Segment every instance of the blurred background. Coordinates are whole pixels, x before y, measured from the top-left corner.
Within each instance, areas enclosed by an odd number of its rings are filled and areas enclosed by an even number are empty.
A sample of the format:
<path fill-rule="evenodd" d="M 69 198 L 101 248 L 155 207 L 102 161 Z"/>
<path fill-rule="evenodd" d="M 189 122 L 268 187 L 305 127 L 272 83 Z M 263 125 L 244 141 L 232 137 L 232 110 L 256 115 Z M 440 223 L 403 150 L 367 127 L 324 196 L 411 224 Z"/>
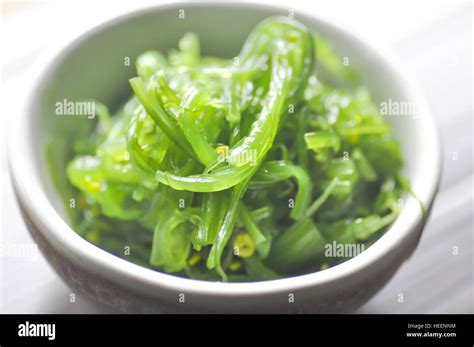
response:
<path fill-rule="evenodd" d="M 472 33 L 473 5 L 471 1 L 445 0 L 390 0 L 326 1 L 272 0 L 271 4 L 283 6 L 294 10 L 296 19 L 299 11 L 324 17 L 330 21 L 341 24 L 370 41 L 389 48 L 418 81 L 432 109 L 443 141 L 444 163 L 441 187 L 430 218 L 417 249 L 383 290 L 356 312 L 361 313 L 474 313 L 474 307 L 474 216 L 472 53 Z M 58 42 L 70 39 L 109 18 L 158 3 L 150 1 L 2 1 L 0 9 L 1 108 L 0 145 L 1 230 L 0 235 L 0 313 L 98 313 L 111 311 L 78 297 L 71 301 L 71 292 L 53 272 L 37 250 L 22 221 L 12 191 L 7 168 L 5 150 L 9 119 L 16 116 L 18 105 L 24 102 L 24 87 L 36 62 Z M 9 255 L 8 245 L 19 246 L 24 251 Z"/>

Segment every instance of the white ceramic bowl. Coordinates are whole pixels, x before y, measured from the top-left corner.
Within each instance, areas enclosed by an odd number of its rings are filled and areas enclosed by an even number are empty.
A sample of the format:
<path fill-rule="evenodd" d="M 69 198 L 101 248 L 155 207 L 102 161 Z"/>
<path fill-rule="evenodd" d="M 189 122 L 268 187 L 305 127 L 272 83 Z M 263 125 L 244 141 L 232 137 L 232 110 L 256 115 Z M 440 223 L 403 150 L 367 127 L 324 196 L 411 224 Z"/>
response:
<path fill-rule="evenodd" d="M 420 238 L 423 226 L 421 210 L 414 198 L 408 195 L 404 197 L 404 208 L 395 223 L 372 247 L 356 257 L 338 266 L 312 274 L 273 281 L 249 283 L 214 283 L 181 278 L 140 267 L 106 252 L 83 239 L 70 228 L 63 205 L 46 168 L 45 139 L 53 139 L 56 162 L 64 164 L 78 120 L 59 120 L 54 114 L 54 103 L 64 98 L 73 99 L 93 98 L 114 106 L 131 92 L 126 80 L 135 74 L 133 66 L 124 66 L 124 57 L 131 57 L 131 61 L 145 49 L 167 49 L 175 46 L 182 34 L 188 31 L 197 32 L 201 36 L 204 54 L 232 57 L 236 55 L 249 32 L 261 19 L 274 14 L 288 15 L 287 9 L 257 5 L 256 4 L 179 4 L 152 8 L 135 12 L 108 22 L 78 38 L 42 66 L 41 73 L 34 81 L 31 93 L 24 110 L 15 122 L 9 141 L 9 163 L 15 191 L 28 228 L 45 256 L 56 271 L 75 292 L 127 312 L 349 312 L 364 303 L 385 284 L 414 250 Z M 401 143 L 405 163 L 405 173 L 417 195 L 429 210 L 437 190 L 441 171 L 439 138 L 432 117 L 423 98 L 390 56 L 348 32 L 321 19 L 297 13 L 295 18 L 330 39 L 339 53 L 350 58 L 351 63 L 359 70 L 364 84 L 369 87 L 376 101 L 392 100 L 416 103 L 419 117 L 402 116 L 389 118 Z M 185 10 L 185 19 L 178 19 L 179 9 Z M 64 180 L 64 171 L 58 170 L 58 176 Z M 287 300 L 292 293 L 294 303 Z"/>

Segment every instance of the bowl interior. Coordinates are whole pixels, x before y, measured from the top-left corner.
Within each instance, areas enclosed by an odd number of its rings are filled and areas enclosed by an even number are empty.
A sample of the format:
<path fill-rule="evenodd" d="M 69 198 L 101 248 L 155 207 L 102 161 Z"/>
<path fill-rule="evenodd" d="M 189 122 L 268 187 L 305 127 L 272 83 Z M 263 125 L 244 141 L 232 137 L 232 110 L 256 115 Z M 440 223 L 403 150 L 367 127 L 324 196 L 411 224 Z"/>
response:
<path fill-rule="evenodd" d="M 271 15 L 288 15 L 288 11 L 266 7 L 221 4 L 204 6 L 192 5 L 177 5 L 157 8 L 135 13 L 115 20 L 93 30 L 66 48 L 55 60 L 43 74 L 29 107 L 29 114 L 33 115 L 27 129 L 28 146 L 34 150 L 33 176 L 37 177 L 51 204 L 68 224 L 68 213 L 56 186 L 60 184 L 69 188 L 65 174 L 65 166 L 70 157 L 71 147 L 79 122 L 94 122 L 84 117 L 69 117 L 55 115 L 55 104 L 65 99 L 72 101 L 81 101 L 85 99 L 95 99 L 105 103 L 113 112 L 132 92 L 127 80 L 135 75 L 134 60 L 144 50 L 155 49 L 165 51 L 176 46 L 179 39 L 185 32 L 195 32 L 200 35 L 203 54 L 232 58 L 237 55 L 247 35 L 258 22 Z M 329 39 L 341 56 L 348 57 L 350 64 L 358 69 L 364 85 L 368 86 L 376 102 L 391 101 L 415 102 L 414 95 L 397 72 L 376 52 L 344 31 L 317 19 L 298 14 L 295 18 Z M 428 166 L 435 163 L 430 119 L 422 116 L 416 118 L 410 115 L 388 117 L 401 143 L 405 161 L 404 172 L 411 182 L 413 189 L 424 203 L 429 204 L 433 194 L 432 187 L 422 184 L 431 168 L 426 168 L 421 158 L 427 158 Z M 47 156 L 53 158 L 55 177 L 53 181 L 48 168 Z"/>

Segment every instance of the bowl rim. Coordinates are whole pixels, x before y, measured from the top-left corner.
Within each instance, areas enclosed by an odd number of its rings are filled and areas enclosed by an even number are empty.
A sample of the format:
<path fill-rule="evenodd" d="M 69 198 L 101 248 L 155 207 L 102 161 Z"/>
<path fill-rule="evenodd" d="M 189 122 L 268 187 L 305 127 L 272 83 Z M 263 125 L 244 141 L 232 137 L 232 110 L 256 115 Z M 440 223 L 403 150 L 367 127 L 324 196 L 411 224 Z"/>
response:
<path fill-rule="evenodd" d="M 131 288 L 137 283 L 151 287 L 158 287 L 172 291 L 200 295 L 225 296 L 225 297 L 262 295 L 271 293 L 286 292 L 326 284 L 363 270 L 373 263 L 379 261 L 419 227 L 423 222 L 423 217 L 415 199 L 411 195 L 407 197 L 405 207 L 392 225 L 371 247 L 352 259 L 323 271 L 302 275 L 269 281 L 234 283 L 215 282 L 184 278 L 146 268 L 132 263 L 107 252 L 79 236 L 66 222 L 53 207 L 42 188 L 39 177 L 31 177 L 30 172 L 35 172 L 32 157 L 34 156 L 33 147 L 24 135 L 31 132 L 28 119 L 33 117 L 32 104 L 34 93 L 42 79 L 46 77 L 52 63 L 81 41 L 86 40 L 97 33 L 123 21 L 144 15 L 151 11 L 158 13 L 164 10 L 202 8 L 212 6 L 224 9 L 241 8 L 270 10 L 275 11 L 289 11 L 284 7 L 251 3 L 175 3 L 141 8 L 118 16 L 80 34 L 66 44 L 62 42 L 43 60 L 37 66 L 34 86 L 30 89 L 28 97 L 23 109 L 15 120 L 8 141 L 8 162 L 12 181 L 18 200 L 41 233 L 54 248 L 73 262 L 103 277 Z M 423 158 L 424 182 L 422 191 L 417 191 L 418 196 L 425 206 L 430 207 L 438 188 L 441 174 L 441 156 L 439 135 L 427 103 L 416 84 L 409 79 L 396 60 L 386 49 L 350 31 L 341 24 L 326 20 L 320 16 L 300 14 L 296 8 L 296 19 L 301 18 L 308 22 L 316 22 L 351 39 L 383 63 L 384 69 L 391 70 L 401 81 L 406 93 L 415 100 L 421 116 L 426 118 L 423 130 L 424 136 L 430 140 L 431 152 Z"/>

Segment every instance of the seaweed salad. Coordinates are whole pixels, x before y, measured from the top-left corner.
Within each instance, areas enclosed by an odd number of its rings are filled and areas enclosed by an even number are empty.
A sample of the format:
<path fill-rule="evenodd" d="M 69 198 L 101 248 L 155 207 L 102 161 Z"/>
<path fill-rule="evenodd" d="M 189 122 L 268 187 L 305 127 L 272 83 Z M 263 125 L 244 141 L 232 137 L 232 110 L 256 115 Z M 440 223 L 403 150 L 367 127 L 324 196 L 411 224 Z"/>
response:
<path fill-rule="evenodd" d="M 320 271 L 347 260 L 350 256 L 327 256 L 328 246 L 338 244 L 368 247 L 379 238 L 400 213 L 402 193 L 409 191 L 407 180 L 401 175 L 402 159 L 400 148 L 389 124 L 380 113 L 378 105 L 372 101 L 369 91 L 358 82 L 357 70 L 343 62 L 327 40 L 298 22 L 284 17 L 271 17 L 262 22 L 249 34 L 237 58 L 225 59 L 201 55 L 199 36 L 193 33 L 186 33 L 175 48 L 165 54 L 154 50 L 144 52 L 136 60 L 137 76 L 129 81 L 133 94 L 116 112 L 110 113 L 105 105 L 97 103 L 98 120 L 94 130 L 75 139 L 74 154 L 67 166 L 67 177 L 75 189 L 80 215 L 74 222 L 74 229 L 90 242 L 124 259 L 160 271 L 190 278 L 214 281 L 262 281 Z"/>

